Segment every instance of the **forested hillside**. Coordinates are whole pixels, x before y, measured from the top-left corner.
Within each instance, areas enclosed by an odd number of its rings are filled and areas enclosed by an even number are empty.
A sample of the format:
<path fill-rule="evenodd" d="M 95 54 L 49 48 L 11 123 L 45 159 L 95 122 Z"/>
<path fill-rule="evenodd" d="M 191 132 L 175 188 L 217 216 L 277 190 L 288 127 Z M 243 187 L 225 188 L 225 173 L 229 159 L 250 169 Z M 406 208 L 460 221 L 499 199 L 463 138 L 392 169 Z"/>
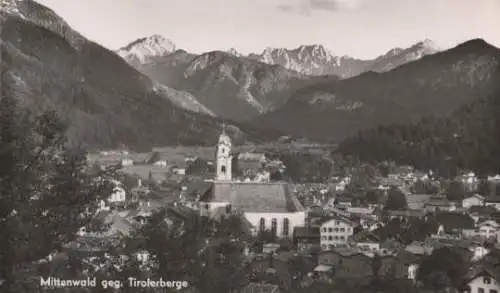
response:
<path fill-rule="evenodd" d="M 431 117 L 422 119 L 420 122 L 409 125 L 401 125 L 381 126 L 375 129 L 360 132 L 352 138 L 347 139 L 340 144 L 336 152 L 358 156 L 362 160 L 373 162 L 377 161 L 392 160 L 402 164 L 410 164 L 421 169 L 431 169 L 445 176 L 452 176 L 462 169 L 469 169 L 481 174 L 490 174 L 500 172 L 500 92 L 485 99 L 479 100 L 460 108 L 449 117 L 445 118 Z"/>

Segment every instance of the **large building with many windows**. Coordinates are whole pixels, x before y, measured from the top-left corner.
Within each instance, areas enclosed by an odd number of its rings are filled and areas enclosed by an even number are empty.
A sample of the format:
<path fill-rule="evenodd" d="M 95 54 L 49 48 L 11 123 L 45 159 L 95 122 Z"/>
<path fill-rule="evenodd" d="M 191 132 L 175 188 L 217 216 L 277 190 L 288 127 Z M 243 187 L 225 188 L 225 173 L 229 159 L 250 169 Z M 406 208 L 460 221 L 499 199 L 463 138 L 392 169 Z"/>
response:
<path fill-rule="evenodd" d="M 215 179 L 211 182 L 211 186 L 204 195 L 200 197 L 199 203 L 202 208 L 202 212 L 206 214 L 218 214 L 221 209 L 230 212 L 238 211 L 242 212 L 247 221 L 253 226 L 253 232 L 257 233 L 260 231 L 270 231 L 279 238 L 285 238 L 292 237 L 294 228 L 300 226 L 304 226 L 306 214 L 305 209 L 295 196 L 286 182 L 246 182 L 234 180 L 231 174 L 232 167 L 231 140 L 227 134 L 223 131 L 219 139 L 216 155 L 216 162 L 217 162 Z"/>
<path fill-rule="evenodd" d="M 355 225 L 352 221 L 346 218 L 339 216 L 335 216 L 324 220 L 320 227 L 320 244 L 322 250 L 329 250 L 334 248 L 345 247 L 351 239 L 354 233 L 354 229 Z"/>

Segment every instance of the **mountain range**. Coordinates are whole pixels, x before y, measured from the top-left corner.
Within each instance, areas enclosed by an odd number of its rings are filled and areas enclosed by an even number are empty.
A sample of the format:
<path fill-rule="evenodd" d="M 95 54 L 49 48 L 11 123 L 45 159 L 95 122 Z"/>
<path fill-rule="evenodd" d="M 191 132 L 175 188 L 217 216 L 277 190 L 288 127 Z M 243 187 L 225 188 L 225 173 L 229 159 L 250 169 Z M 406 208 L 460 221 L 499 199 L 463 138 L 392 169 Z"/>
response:
<path fill-rule="evenodd" d="M 500 88 L 500 50 L 481 39 L 474 39 L 461 44 L 451 49 L 423 57 L 417 61 L 408 63 L 387 72 L 378 73 L 371 71 L 352 78 L 335 81 L 323 81 L 296 91 L 286 104 L 276 110 L 257 117 L 253 122 L 262 127 L 272 127 L 288 134 L 323 141 L 336 142 L 353 135 L 360 130 L 395 123 L 411 123 L 425 116 L 446 116 L 458 107 L 498 92 Z"/>
<path fill-rule="evenodd" d="M 1 83 L 2 95 L 15 95 L 22 105 L 36 112 L 55 108 L 62 118 L 69 123 L 68 135 L 71 143 L 84 145 L 90 148 L 113 148 L 125 146 L 134 149 L 149 149 L 153 146 L 174 145 L 203 145 L 215 143 L 221 126 L 221 119 L 210 116 L 210 111 L 206 109 L 188 94 L 167 87 L 152 80 L 125 62 L 120 56 L 96 43 L 90 41 L 74 30 L 61 18 L 50 9 L 34 1 L 26 0 L 1 0 L 0 23 L 1 28 L 0 43 L 2 79 Z M 230 125 L 227 130 L 238 139 L 244 140 L 248 139 L 241 130 Z M 186 104 L 199 105 L 198 110 L 186 110 Z"/>
<path fill-rule="evenodd" d="M 2 95 L 14 95 L 25 106 L 36 112 L 54 108 L 70 125 L 69 133 L 70 141 L 98 149 L 124 146 L 135 149 L 149 149 L 153 146 L 176 145 L 206 145 L 215 143 L 223 120 L 229 125 L 228 130 L 237 143 L 273 140 L 282 135 L 306 138 L 314 141 L 336 143 L 364 129 L 396 123 L 412 123 L 426 116 L 446 116 L 462 105 L 479 100 L 499 90 L 499 50 L 480 39 L 471 40 L 448 50 L 438 50 L 431 41 L 425 40 L 405 49 L 395 48 L 372 60 L 361 60 L 345 56 L 339 57 L 319 45 L 302 46 L 294 50 L 266 48 L 262 54 L 243 55 L 234 49 L 194 54 L 178 48 L 173 42 L 159 35 L 139 39 L 114 52 L 86 39 L 50 9 L 30 0 L 0 0 Z"/>
<path fill-rule="evenodd" d="M 199 54 L 191 54 L 183 50 L 177 50 L 175 44 L 170 40 L 158 35 L 145 38 L 141 38 L 116 51 L 121 56 L 130 64 L 146 75 L 162 84 L 191 94 L 205 107 L 221 118 L 239 121 L 246 121 L 280 107 L 297 90 L 310 84 L 322 81 L 354 76 L 369 70 L 384 72 L 438 51 L 430 39 L 420 42 L 406 49 L 396 48 L 373 60 L 361 60 L 345 56 L 341 57 L 336 56 L 320 45 L 301 46 L 294 50 L 266 48 L 262 54 L 242 55 L 234 47 L 225 52 L 215 51 Z M 199 104 L 190 108 L 200 108 Z"/>
<path fill-rule="evenodd" d="M 271 65 L 279 65 L 287 69 L 301 73 L 305 75 L 319 76 L 324 75 L 335 75 L 343 78 L 347 78 L 355 76 L 367 71 L 372 71 L 381 72 L 388 71 L 409 62 L 417 60 L 427 55 L 436 53 L 440 51 L 433 41 L 426 39 L 407 48 L 394 48 L 376 58 L 369 60 L 363 60 L 348 56 L 337 56 L 323 46 L 318 44 L 310 45 L 303 45 L 294 49 L 266 47 L 261 54 L 253 53 L 247 55 L 240 53 L 235 48 L 231 48 L 225 52 L 237 58 L 247 58 Z M 170 40 L 158 35 L 137 39 L 116 52 L 135 67 L 138 68 L 145 64 L 152 63 L 176 51 L 176 45 Z"/>

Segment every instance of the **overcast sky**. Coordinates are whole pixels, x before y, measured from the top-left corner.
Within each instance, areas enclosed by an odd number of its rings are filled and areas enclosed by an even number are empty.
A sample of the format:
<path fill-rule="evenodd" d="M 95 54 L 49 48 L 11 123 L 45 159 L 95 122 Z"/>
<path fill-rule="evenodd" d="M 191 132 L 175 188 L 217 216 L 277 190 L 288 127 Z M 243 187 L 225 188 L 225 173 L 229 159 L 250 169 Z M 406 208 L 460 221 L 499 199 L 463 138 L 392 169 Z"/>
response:
<path fill-rule="evenodd" d="M 429 37 L 440 47 L 447 48 L 472 38 L 481 38 L 500 48 L 500 0 L 39 0 L 63 17 L 75 29 L 87 37 L 111 49 L 119 48 L 140 37 L 158 34 L 170 39 L 180 48 L 196 53 L 214 50 L 225 50 L 233 47 L 243 53 L 260 52 L 267 46 L 293 48 L 303 44 L 322 44 L 336 54 L 364 58 L 370 58 L 381 54 L 394 47 L 404 47 Z"/>

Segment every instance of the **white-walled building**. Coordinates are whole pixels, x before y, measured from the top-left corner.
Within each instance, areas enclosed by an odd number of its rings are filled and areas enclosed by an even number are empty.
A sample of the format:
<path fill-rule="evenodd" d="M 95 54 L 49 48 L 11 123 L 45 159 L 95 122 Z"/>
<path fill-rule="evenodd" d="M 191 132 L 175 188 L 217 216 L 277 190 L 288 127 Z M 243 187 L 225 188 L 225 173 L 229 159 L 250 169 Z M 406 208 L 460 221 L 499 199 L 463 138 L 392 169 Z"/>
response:
<path fill-rule="evenodd" d="M 323 222 L 320 227 L 320 244 L 322 250 L 329 250 L 338 247 L 345 247 L 350 239 L 352 238 L 354 231 L 355 224 L 350 220 L 346 218 L 342 217 L 331 217 Z"/>
<path fill-rule="evenodd" d="M 223 131 L 218 141 L 216 157 L 216 173 L 210 189 L 198 199 L 199 206 L 204 208 L 200 211 L 203 214 L 213 216 L 224 212 L 220 211 L 227 208 L 227 212 L 242 212 L 244 217 L 254 228 L 255 233 L 267 230 L 272 231 L 277 237 L 282 238 L 292 237 L 294 228 L 305 226 L 306 210 L 294 195 L 287 182 L 258 182 L 252 181 L 248 182 L 234 181 L 231 174 L 232 170 L 231 140 Z"/>
<path fill-rule="evenodd" d="M 473 206 L 483 206 L 485 198 L 481 195 L 477 194 L 475 194 L 462 200 L 462 207 L 468 209 Z"/>
<path fill-rule="evenodd" d="M 500 280 L 497 272 L 492 270 L 486 269 L 480 269 L 470 275 L 467 288 L 464 292 L 469 293 L 500 293 L 500 286 L 499 282 Z"/>
<path fill-rule="evenodd" d="M 113 203 L 118 203 L 125 202 L 126 200 L 126 192 L 124 188 L 122 183 L 116 180 L 113 180 L 113 184 L 115 185 L 111 194 L 109 198 L 108 197 L 108 202 Z"/>

